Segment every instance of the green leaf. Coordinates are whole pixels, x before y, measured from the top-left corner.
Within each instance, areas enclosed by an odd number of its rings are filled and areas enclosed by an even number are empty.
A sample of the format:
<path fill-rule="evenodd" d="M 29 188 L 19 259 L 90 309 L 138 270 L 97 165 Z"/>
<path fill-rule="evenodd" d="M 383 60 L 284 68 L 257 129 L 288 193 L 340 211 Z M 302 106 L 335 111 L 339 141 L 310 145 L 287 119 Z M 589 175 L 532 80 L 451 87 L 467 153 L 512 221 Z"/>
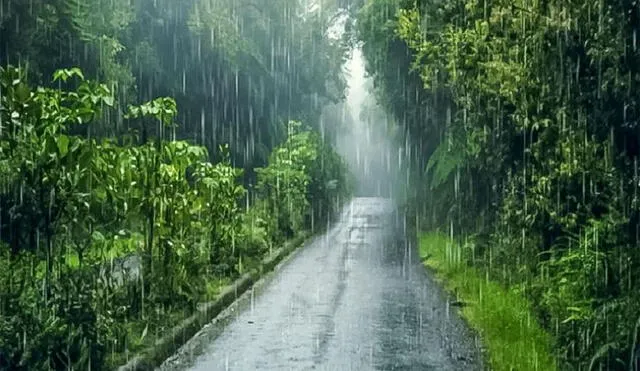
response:
<path fill-rule="evenodd" d="M 29 89 L 27 85 L 23 83 L 20 83 L 17 87 L 15 91 L 17 100 L 21 103 L 22 103 L 26 102 L 29 98 L 30 97 L 30 93 Z"/>
<path fill-rule="evenodd" d="M 58 150 L 61 156 L 65 156 L 68 153 L 69 137 L 65 135 L 61 135 L 56 138 L 56 141 L 58 149 Z"/>
<path fill-rule="evenodd" d="M 440 143 L 432 155 L 428 162 L 426 169 L 427 173 L 432 171 L 431 189 L 435 189 L 446 181 L 456 168 L 462 164 L 463 158 L 457 151 L 449 150 L 449 144 L 445 141 Z"/>
<path fill-rule="evenodd" d="M 107 196 L 106 190 L 102 187 L 99 187 L 94 189 L 95 196 L 97 197 L 98 201 L 102 202 L 106 200 Z"/>
<path fill-rule="evenodd" d="M 139 341 L 142 342 L 146 336 L 148 331 L 148 324 L 147 324 L 144 329 L 142 333 Z"/>
<path fill-rule="evenodd" d="M 69 75 L 66 70 L 62 69 L 58 70 L 56 70 L 53 75 L 53 80 L 54 82 L 60 80 L 66 82 L 69 76 Z"/>
<path fill-rule="evenodd" d="M 107 106 L 112 107 L 114 104 L 114 97 L 112 96 L 105 96 L 107 97 L 103 97 L 103 101 Z"/>
<path fill-rule="evenodd" d="M 81 80 L 85 80 L 84 74 L 82 72 L 79 67 L 75 67 L 70 70 L 70 75 L 74 75 L 78 76 Z"/>
<path fill-rule="evenodd" d="M 104 236 L 101 232 L 97 231 L 94 231 L 91 236 L 93 241 L 96 242 L 103 242 L 106 240 Z"/>
<path fill-rule="evenodd" d="M 53 75 L 53 80 L 54 82 L 60 80 L 64 82 L 66 82 L 70 77 L 75 76 L 79 77 L 84 82 L 85 78 L 82 72 L 79 68 L 75 67 L 74 68 L 68 69 L 60 69 L 55 71 Z"/>

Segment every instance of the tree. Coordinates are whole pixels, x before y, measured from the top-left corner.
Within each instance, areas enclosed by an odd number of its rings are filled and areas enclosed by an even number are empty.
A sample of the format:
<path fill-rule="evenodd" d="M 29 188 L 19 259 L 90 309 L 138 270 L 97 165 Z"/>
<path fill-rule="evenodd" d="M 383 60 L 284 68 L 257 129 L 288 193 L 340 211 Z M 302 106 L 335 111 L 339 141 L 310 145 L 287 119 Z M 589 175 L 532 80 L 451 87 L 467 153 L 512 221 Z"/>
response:
<path fill-rule="evenodd" d="M 426 176 L 426 181 L 415 185 L 424 209 L 432 212 L 430 226 L 447 228 L 454 235 L 476 241 L 472 258 L 489 276 L 506 284 L 525 287 L 541 321 L 556 335 L 561 368 L 632 368 L 637 314 L 632 308 L 638 296 L 633 290 L 638 263 L 636 193 L 637 134 L 635 128 L 636 75 L 638 54 L 634 37 L 638 22 L 637 4 L 602 1 L 591 4 L 578 2 L 432 1 L 413 2 L 376 0 L 368 2 L 361 11 L 359 28 L 371 72 L 379 82 L 382 99 L 394 108 L 395 86 L 409 86 L 411 72 L 420 76 L 422 101 L 407 101 L 409 112 L 423 110 L 431 120 L 405 120 L 405 108 L 392 109 L 425 161 L 414 170 Z M 410 59 L 395 76 L 379 56 Z M 613 317 L 618 325 L 615 335 L 604 329 Z M 440 100 L 448 110 L 438 112 Z"/>

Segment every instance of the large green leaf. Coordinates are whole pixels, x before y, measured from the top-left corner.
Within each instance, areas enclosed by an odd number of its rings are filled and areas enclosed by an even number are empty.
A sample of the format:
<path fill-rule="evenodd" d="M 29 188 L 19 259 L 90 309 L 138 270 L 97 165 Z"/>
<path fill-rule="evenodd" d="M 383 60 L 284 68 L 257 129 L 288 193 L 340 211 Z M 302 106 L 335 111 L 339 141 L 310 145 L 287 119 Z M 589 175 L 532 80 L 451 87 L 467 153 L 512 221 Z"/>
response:
<path fill-rule="evenodd" d="M 63 157 L 68 153 L 69 143 L 69 138 L 67 135 L 61 134 L 56 139 L 57 146 L 58 148 L 59 154 Z"/>
<path fill-rule="evenodd" d="M 442 185 L 462 162 L 464 157 L 457 151 L 452 150 L 448 142 L 444 140 L 437 148 L 431 156 L 427 164 L 426 171 L 431 174 L 431 188 L 434 189 Z"/>

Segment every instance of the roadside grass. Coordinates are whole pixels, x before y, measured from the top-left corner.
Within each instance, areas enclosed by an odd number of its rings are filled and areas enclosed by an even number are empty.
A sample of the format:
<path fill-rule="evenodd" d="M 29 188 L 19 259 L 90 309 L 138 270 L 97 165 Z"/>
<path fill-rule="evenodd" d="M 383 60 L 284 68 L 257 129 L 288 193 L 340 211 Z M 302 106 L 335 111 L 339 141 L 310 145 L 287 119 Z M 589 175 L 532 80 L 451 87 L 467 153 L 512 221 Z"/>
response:
<path fill-rule="evenodd" d="M 440 232 L 429 232 L 420 234 L 420 254 L 425 265 L 435 271 L 437 279 L 443 283 L 447 291 L 455 295 L 462 306 L 462 315 L 473 329 L 478 332 L 488 353 L 486 368 L 499 371 L 526 371 L 530 370 L 551 371 L 558 370 L 552 354 L 552 337 L 543 330 L 534 317 L 529 302 L 514 289 L 507 289 L 496 282 L 491 281 L 479 270 L 466 264 L 466 253 L 459 244 Z"/>
<path fill-rule="evenodd" d="M 127 363 L 130 359 L 146 349 L 153 348 L 162 337 L 170 333 L 174 328 L 196 312 L 196 308 L 174 308 L 166 310 L 151 312 L 145 320 L 139 319 L 131 320 L 125 324 L 128 342 L 126 351 L 111 354 L 106 357 L 106 369 L 114 369 Z M 231 276 L 207 277 L 205 284 L 205 291 L 198 301 L 200 305 L 219 299 L 224 289 L 231 287 L 242 274 L 261 267 L 263 259 L 255 257 L 245 259 L 239 274 Z M 283 245 L 290 244 L 298 249 L 310 235 L 305 231 L 282 243 Z M 267 256 L 271 254 L 264 252 Z"/>
<path fill-rule="evenodd" d="M 110 354 L 105 358 L 106 365 L 106 369 L 114 369 L 125 364 L 131 358 L 144 349 L 153 347 L 158 340 L 169 333 L 176 326 L 196 312 L 193 308 L 175 308 L 165 311 L 156 311 L 150 312 L 149 316 L 145 319 L 136 319 L 129 321 L 125 324 L 126 332 L 128 341 L 126 351 Z M 200 302 L 203 303 L 216 299 L 223 289 L 233 283 L 233 277 L 223 277 L 219 278 L 212 278 L 206 281 L 206 294 L 201 298 Z"/>

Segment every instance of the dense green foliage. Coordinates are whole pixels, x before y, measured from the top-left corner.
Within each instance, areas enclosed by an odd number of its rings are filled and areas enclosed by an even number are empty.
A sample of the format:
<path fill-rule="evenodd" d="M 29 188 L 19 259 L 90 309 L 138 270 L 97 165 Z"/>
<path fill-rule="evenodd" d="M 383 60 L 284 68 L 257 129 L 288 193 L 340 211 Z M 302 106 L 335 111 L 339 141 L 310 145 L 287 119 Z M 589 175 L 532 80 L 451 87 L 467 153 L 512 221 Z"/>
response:
<path fill-rule="evenodd" d="M 309 227 L 314 214 L 328 217 L 348 191 L 343 162 L 316 134 L 298 129 L 300 124 L 292 122 L 286 140 L 274 150 L 266 167 L 258 173 L 259 194 L 252 205 L 241 208 L 246 191 L 238 182 L 241 171 L 232 167 L 226 145 L 220 148 L 220 162 L 212 164 L 204 147 L 172 139 L 177 111 L 174 99 L 160 98 L 141 105 L 129 107 L 124 120 L 155 129 L 156 135 L 143 140 L 134 133 L 111 140 L 73 134 L 80 127 L 88 130 L 101 116 L 102 111 L 117 104 L 108 86 L 88 81 L 79 69 L 61 70 L 53 75 L 58 88 L 30 87 L 21 69 L 0 68 L 0 284 L 0 369 L 25 370 L 54 369 L 99 369 L 122 361 L 124 352 L 136 350 L 142 343 L 155 340 L 155 336 L 216 294 L 218 283 L 236 277 L 268 253 L 272 245 Z"/>
<path fill-rule="evenodd" d="M 330 147 L 334 125 L 317 125 L 324 105 L 342 99 L 344 84 L 341 68 L 347 51 L 342 41 L 327 37 L 327 31 L 342 2 L 325 0 L 319 9 L 311 10 L 305 2 L 284 0 L 0 0 L 0 369 L 100 369 L 106 364 L 116 364 L 193 311 L 199 303 L 211 299 L 224 284 L 255 265 L 277 244 L 305 229 L 314 229 L 318 221 L 327 221 L 349 189 L 344 164 Z M 293 119 L 302 121 L 322 133 L 303 130 Z"/>
<path fill-rule="evenodd" d="M 51 74 L 57 69 L 78 66 L 91 78 L 105 81 L 118 98 L 114 107 L 104 110 L 104 118 L 93 126 L 94 134 L 119 135 L 128 130 L 130 124 L 123 117 L 128 104 L 164 96 L 173 96 L 180 108 L 178 120 L 183 124 L 175 130 L 177 137 L 191 140 L 213 151 L 221 144 L 229 142 L 232 161 L 250 172 L 253 166 L 263 165 L 273 147 L 286 137 L 286 126 L 281 124 L 292 118 L 301 119 L 314 127 L 324 104 L 342 98 L 344 85 L 341 69 L 346 50 L 340 42 L 325 37 L 331 20 L 338 10 L 337 1 L 323 1 L 321 9 L 309 13 L 305 2 L 285 0 L 36 0 L 3 0 L 0 4 L 0 65 L 13 64 L 25 68 L 30 80 L 40 85 L 48 85 Z"/>
<path fill-rule="evenodd" d="M 301 123 L 292 121 L 288 127 L 288 138 L 285 144 L 275 149 L 271 154 L 268 168 L 257 169 L 258 175 L 258 194 L 262 197 L 266 214 L 273 216 L 273 225 L 269 225 L 270 235 L 285 234 L 281 237 L 290 237 L 304 225 L 313 226 L 315 220 L 328 222 L 328 217 L 337 211 L 337 207 L 344 201 L 344 196 L 348 194 L 351 186 L 341 158 L 328 147 L 323 145 L 320 136 L 315 132 L 301 129 Z"/>
<path fill-rule="evenodd" d="M 637 30 L 640 25 L 640 4 L 635 1 L 602 1 L 474 0 L 439 1 L 368 0 L 360 12 L 358 28 L 365 55 L 381 101 L 395 114 L 420 161 L 413 162 L 414 206 L 420 200 L 423 229 L 440 227 L 467 242 L 469 261 L 493 279 L 530 298 L 539 321 L 554 337 L 560 369 L 630 369 L 638 362 L 639 300 L 640 266 L 638 186 L 638 82 L 640 78 L 640 52 L 637 47 Z"/>

